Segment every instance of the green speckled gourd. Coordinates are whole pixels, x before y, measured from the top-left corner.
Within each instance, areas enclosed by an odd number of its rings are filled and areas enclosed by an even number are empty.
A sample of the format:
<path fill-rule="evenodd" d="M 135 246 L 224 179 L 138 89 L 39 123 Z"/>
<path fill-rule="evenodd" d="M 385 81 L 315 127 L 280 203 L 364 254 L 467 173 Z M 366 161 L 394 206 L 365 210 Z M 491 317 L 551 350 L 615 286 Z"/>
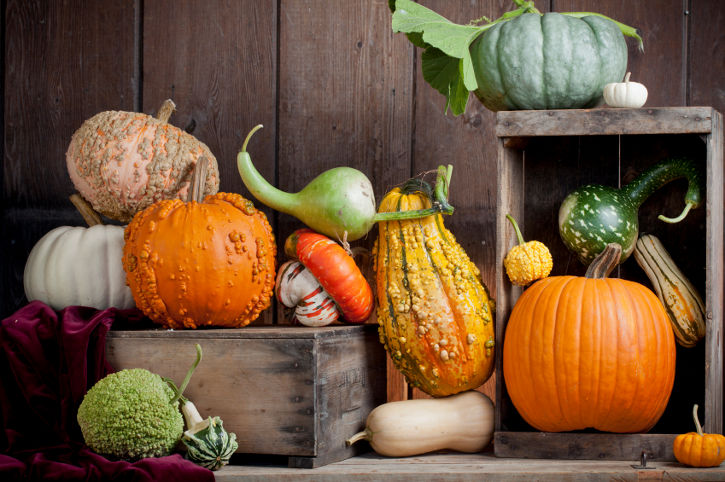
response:
<path fill-rule="evenodd" d="M 231 456 L 238 448 L 238 444 L 234 433 L 229 433 L 224 429 L 222 420 L 217 416 L 209 418 L 198 425 L 196 433 L 188 430 L 184 433 L 182 440 L 187 448 L 187 452 L 186 457 L 196 464 L 214 471 L 229 463 Z"/>
<path fill-rule="evenodd" d="M 639 231 L 638 208 L 653 192 L 675 179 L 686 178 L 688 182 L 688 187 L 685 197 L 685 207 L 680 215 L 671 219 L 660 214 L 659 219 L 669 223 L 676 223 L 684 219 L 690 209 L 698 207 L 701 203 L 702 177 L 701 165 L 690 159 L 667 159 L 647 169 L 630 183 L 620 189 L 595 184 L 581 187 L 570 193 L 560 205 L 558 220 L 560 236 L 567 248 L 576 254 L 583 264 L 588 265 L 610 243 L 618 243 L 622 248 L 620 263 L 626 260 L 634 250 Z"/>
<path fill-rule="evenodd" d="M 578 18 L 553 12 L 543 14 L 527 13 L 508 21 L 496 24 L 475 40 L 469 48 L 478 88 L 475 93 L 484 106 L 493 111 L 508 110 L 538 109 L 587 108 L 601 103 L 604 84 L 620 82 L 625 74 L 627 63 L 627 46 L 620 28 L 611 20 L 593 15 Z"/>

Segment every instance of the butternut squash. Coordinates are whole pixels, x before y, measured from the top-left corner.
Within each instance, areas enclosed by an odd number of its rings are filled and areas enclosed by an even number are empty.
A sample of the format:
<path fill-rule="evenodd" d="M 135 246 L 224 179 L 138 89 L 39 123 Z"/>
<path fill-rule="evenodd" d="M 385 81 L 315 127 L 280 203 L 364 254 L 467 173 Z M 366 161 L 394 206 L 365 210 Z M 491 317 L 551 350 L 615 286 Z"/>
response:
<path fill-rule="evenodd" d="M 436 399 L 418 399 L 390 402 L 380 405 L 370 412 L 366 421 L 366 428 L 345 442 L 349 446 L 361 440 L 367 440 L 375 452 L 383 456 L 400 457 L 422 454 L 445 449 L 472 453 L 481 451 L 488 445 L 493 435 L 494 423 L 494 405 L 487 396 L 477 391 L 467 391 L 458 394 Z"/>
<path fill-rule="evenodd" d="M 706 328 L 705 321 L 705 306 L 700 295 L 692 284 L 677 266 L 658 238 L 652 235 L 642 235 L 636 243 L 634 254 L 636 261 L 648 276 L 658 297 L 664 306 L 669 318 L 678 344 L 684 347 L 694 347 L 705 335 Z"/>

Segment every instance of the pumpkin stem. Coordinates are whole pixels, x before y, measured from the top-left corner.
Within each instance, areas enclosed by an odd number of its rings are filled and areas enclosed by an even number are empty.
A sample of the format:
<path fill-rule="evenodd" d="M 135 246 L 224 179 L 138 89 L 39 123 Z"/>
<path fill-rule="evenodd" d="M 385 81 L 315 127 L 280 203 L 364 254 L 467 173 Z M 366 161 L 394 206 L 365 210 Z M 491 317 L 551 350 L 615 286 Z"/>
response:
<path fill-rule="evenodd" d="M 165 123 L 169 121 L 170 117 L 174 111 L 176 106 L 174 102 L 170 99 L 166 99 L 162 104 L 157 113 L 156 118 L 161 121 Z"/>
<path fill-rule="evenodd" d="M 195 346 L 197 354 L 196 360 L 192 365 L 188 371 L 182 383 L 181 387 L 177 388 L 173 383 L 170 383 L 171 387 L 175 391 L 175 396 L 171 399 L 170 403 L 172 404 L 178 400 L 181 400 L 184 404 L 188 401 L 183 397 L 183 393 L 187 386 L 196 368 L 200 362 L 202 358 L 202 350 L 200 344 L 197 343 Z M 168 381 L 170 380 L 164 379 Z"/>
<path fill-rule="evenodd" d="M 190 185 L 188 193 L 187 202 L 200 202 L 202 199 L 205 187 L 208 167 L 208 161 L 205 156 L 201 156 L 197 161 L 192 172 L 192 176 L 190 181 Z"/>
<path fill-rule="evenodd" d="M 698 417 L 698 404 L 694 404 L 693 409 L 693 413 L 692 411 L 694 421 L 696 426 L 696 430 L 697 432 L 700 436 L 704 436 L 703 430 Z"/>
<path fill-rule="evenodd" d="M 80 213 L 89 227 L 96 225 L 104 225 L 100 216 L 84 198 L 78 193 L 75 193 L 70 196 L 70 200 L 74 205 Z"/>
<path fill-rule="evenodd" d="M 611 272 L 618 264 L 621 256 L 622 248 L 618 243 L 609 243 L 606 247 L 592 262 L 589 266 L 585 274 L 585 277 L 591 279 L 604 279 L 608 277 Z"/>
<path fill-rule="evenodd" d="M 370 440 L 371 436 L 371 432 L 367 429 L 357 433 L 348 439 L 345 442 L 348 447 L 361 440 Z"/>
<path fill-rule="evenodd" d="M 623 80 L 623 82 L 628 83 L 631 75 L 631 72 L 627 72 Z"/>
<path fill-rule="evenodd" d="M 454 208 L 448 202 L 448 190 L 452 173 L 452 165 L 445 166 L 441 165 L 438 169 L 435 190 L 432 189 L 429 184 L 420 179 L 414 178 L 409 180 L 401 187 L 401 191 L 405 194 L 410 194 L 416 192 L 421 192 L 431 200 L 432 206 L 427 209 L 404 211 L 378 212 L 374 218 L 374 222 L 413 219 L 421 218 L 436 214 L 453 214 Z"/>
<path fill-rule="evenodd" d="M 518 225 L 514 219 L 510 214 L 507 214 L 506 217 L 511 223 L 513 226 L 515 230 L 519 244 L 520 245 L 525 244 L 525 242 L 519 227 Z"/>

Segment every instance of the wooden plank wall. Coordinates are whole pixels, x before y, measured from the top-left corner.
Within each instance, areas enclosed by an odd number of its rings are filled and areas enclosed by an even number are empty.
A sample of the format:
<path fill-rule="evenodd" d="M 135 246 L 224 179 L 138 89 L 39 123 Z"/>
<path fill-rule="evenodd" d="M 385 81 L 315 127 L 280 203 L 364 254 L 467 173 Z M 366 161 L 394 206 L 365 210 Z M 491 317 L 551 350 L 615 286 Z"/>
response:
<path fill-rule="evenodd" d="M 21 284 L 24 263 L 32 246 L 46 231 L 63 224 L 84 224 L 66 199 L 74 191 L 66 171 L 64 155 L 71 136 L 83 120 L 103 110 L 132 110 L 154 113 L 164 99 L 172 97 L 178 108 L 170 120 L 207 144 L 220 162 L 221 190 L 248 194 L 236 173 L 235 157 L 249 129 L 260 123 L 265 126 L 254 138 L 248 150 L 261 173 L 284 190 L 296 191 L 325 169 L 340 165 L 356 167 L 371 177 L 378 201 L 390 187 L 446 162 L 454 165 L 451 200 L 457 211 L 446 223 L 481 270 L 484 282 L 495 293 L 495 243 L 496 162 L 495 116 L 471 98 L 465 116 L 444 115 L 443 98 L 423 81 L 419 66 L 420 55 L 403 36 L 391 34 L 388 0 L 239 0 L 131 0 L 120 2 L 105 0 L 2 0 L 3 55 L 2 224 L 0 279 L 0 316 L 6 317 L 26 302 Z M 649 91 L 648 106 L 708 105 L 725 110 L 724 15 L 719 0 L 661 0 L 657 2 L 618 0 L 538 0 L 541 11 L 597 11 L 641 29 L 646 49 L 642 54 L 628 40 L 632 78 L 645 84 Z M 422 0 L 424 4 L 459 24 L 484 16 L 496 18 L 512 4 L 503 0 Z M 299 224 L 294 218 L 265 209 L 280 243 Z M 390 371 L 389 395 L 393 399 L 424 396 L 409 389 L 394 370 Z M 265 312 L 261 323 L 284 322 L 284 312 L 279 308 Z M 358 244 L 371 248 L 375 232 Z M 492 380 L 482 390 L 493 395 Z"/>

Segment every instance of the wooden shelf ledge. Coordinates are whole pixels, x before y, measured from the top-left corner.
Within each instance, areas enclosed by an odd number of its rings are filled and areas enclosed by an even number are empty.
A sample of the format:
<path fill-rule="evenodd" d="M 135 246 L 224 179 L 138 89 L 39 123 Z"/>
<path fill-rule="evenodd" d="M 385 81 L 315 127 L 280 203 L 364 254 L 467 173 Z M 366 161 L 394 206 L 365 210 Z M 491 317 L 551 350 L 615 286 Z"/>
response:
<path fill-rule="evenodd" d="M 295 469 L 280 465 L 228 465 L 215 473 L 217 482 L 234 482 L 256 480 L 291 480 L 323 482 L 337 480 L 384 481 L 419 481 L 423 475 L 426 480 L 446 481 L 451 480 L 485 480 L 489 482 L 520 480 L 555 481 L 626 481 L 659 480 L 696 481 L 725 481 L 725 468 L 721 467 L 703 469 L 689 468 L 678 463 L 652 461 L 647 464 L 652 469 L 637 469 L 632 465 L 638 465 L 640 461 L 556 460 L 499 458 L 489 452 L 480 454 L 441 453 L 405 458 L 388 458 L 369 453 L 314 469 Z"/>

